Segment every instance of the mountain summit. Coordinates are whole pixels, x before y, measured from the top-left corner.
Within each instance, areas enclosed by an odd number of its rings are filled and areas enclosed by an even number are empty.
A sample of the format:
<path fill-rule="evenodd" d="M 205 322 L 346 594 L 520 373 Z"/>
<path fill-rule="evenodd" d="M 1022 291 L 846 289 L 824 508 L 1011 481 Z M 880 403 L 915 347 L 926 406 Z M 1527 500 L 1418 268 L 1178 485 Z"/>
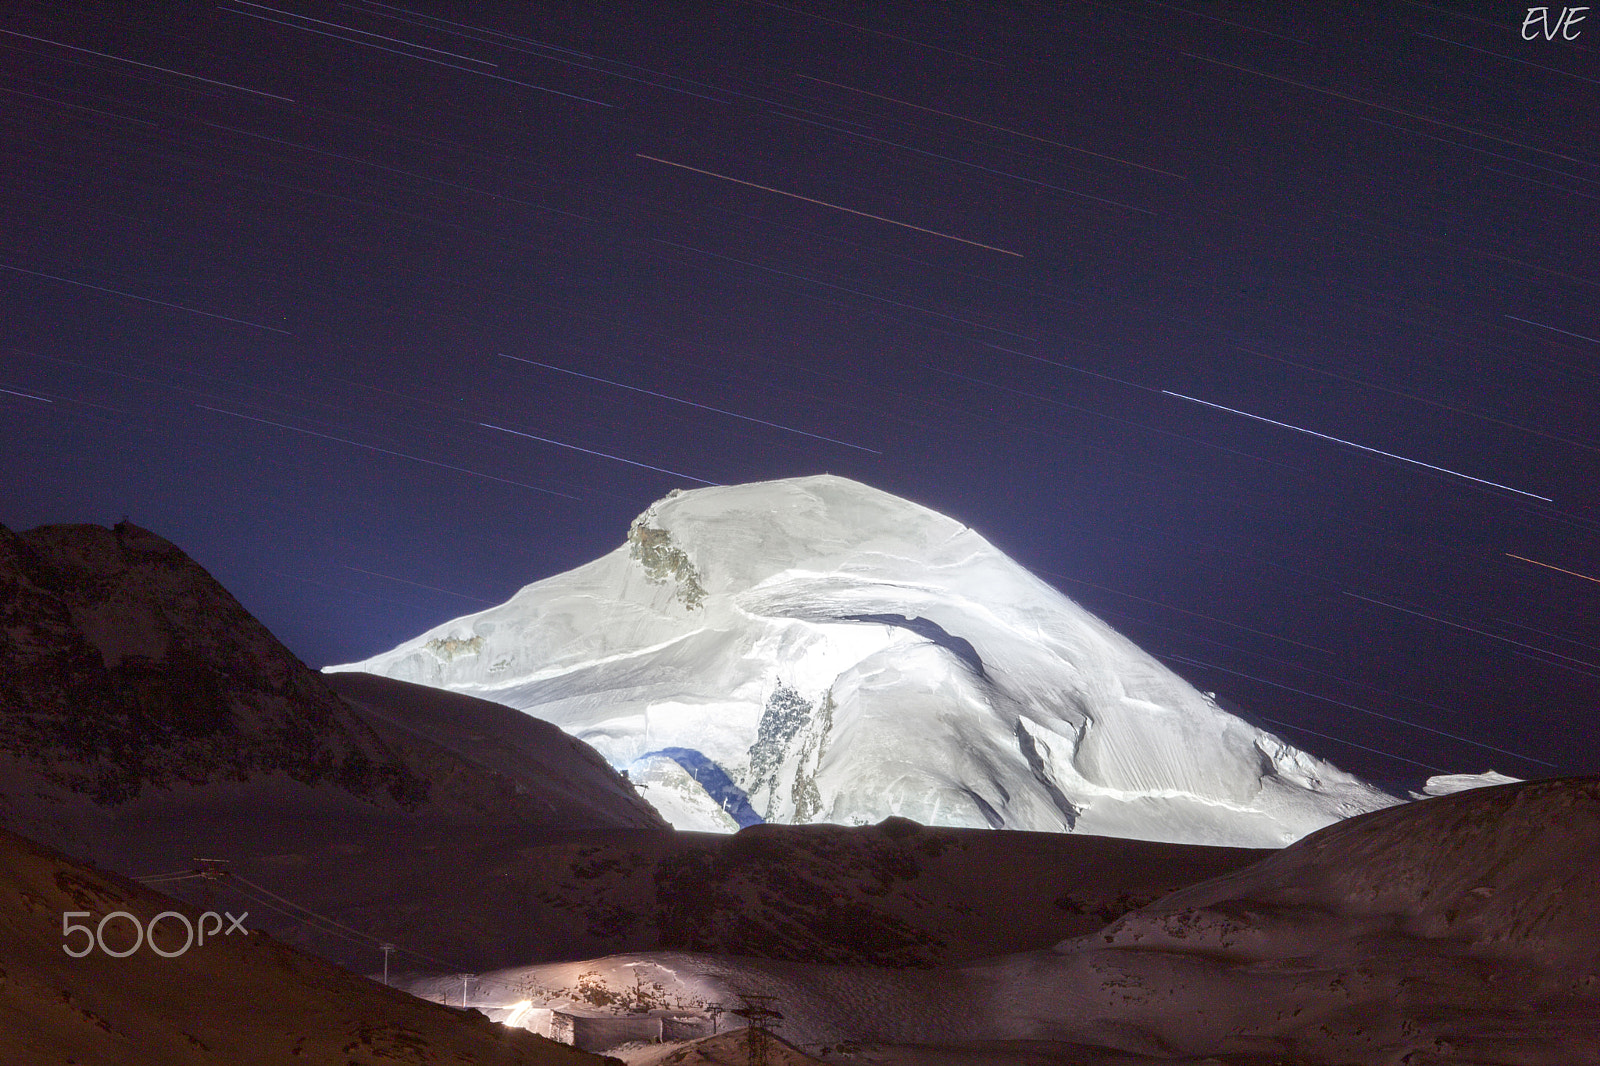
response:
<path fill-rule="evenodd" d="M 502 605 L 446 623 L 386 653 L 330 671 L 364 671 L 495 700 L 561 726 L 625 768 L 653 804 L 679 828 L 728 830 L 757 821 L 863 823 L 898 815 L 928 824 L 1078 832 L 1181 842 L 1277 847 L 1343 817 L 1393 804 L 1394 798 L 1228 713 L 1082 607 L 1022 568 L 961 522 L 840 476 L 817 476 L 670 493 L 634 520 L 623 546 L 585 566 L 526 586 Z"/>

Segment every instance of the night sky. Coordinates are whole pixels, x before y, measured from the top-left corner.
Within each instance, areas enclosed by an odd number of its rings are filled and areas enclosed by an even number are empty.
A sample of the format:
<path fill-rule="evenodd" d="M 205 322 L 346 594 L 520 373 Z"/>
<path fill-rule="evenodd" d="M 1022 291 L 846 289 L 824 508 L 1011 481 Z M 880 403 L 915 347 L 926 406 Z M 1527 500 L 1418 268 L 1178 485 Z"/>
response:
<path fill-rule="evenodd" d="M 1526 5 L 1139 3 L 314 3 L 21 3 L 0 11 L 0 521 L 13 528 L 130 518 L 188 550 L 311 666 L 362 658 L 619 546 L 632 518 L 671 488 L 835 472 L 961 519 L 1204 689 L 1299 745 L 1392 787 L 1438 772 L 1499 771 L 1521 777 L 1600 771 L 1600 239 L 1600 9 L 1545 40 L 1563 8 L 1525 30 Z"/>

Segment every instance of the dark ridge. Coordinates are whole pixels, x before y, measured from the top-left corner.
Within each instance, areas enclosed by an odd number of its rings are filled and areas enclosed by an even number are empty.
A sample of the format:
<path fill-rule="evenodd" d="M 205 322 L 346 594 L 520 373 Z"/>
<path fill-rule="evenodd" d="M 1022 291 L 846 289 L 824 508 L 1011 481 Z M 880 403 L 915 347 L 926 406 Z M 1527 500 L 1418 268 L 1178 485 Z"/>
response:
<path fill-rule="evenodd" d="M 152 787 L 202 784 L 280 772 L 307 786 L 331 784 L 371 801 L 414 809 L 428 798 L 429 783 L 406 767 L 361 718 L 288 650 L 205 570 L 167 540 L 123 520 L 113 530 L 85 524 L 41 527 L 19 535 L 0 525 L 0 624 L 9 636 L 0 645 L 0 752 L 31 764 L 44 778 L 104 804 L 121 804 Z"/>

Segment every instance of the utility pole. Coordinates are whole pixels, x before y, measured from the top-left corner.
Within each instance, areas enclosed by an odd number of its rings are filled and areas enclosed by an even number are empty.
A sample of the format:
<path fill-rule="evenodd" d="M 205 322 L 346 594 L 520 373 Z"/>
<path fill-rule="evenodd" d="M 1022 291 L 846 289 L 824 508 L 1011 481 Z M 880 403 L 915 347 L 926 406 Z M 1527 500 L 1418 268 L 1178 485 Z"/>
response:
<path fill-rule="evenodd" d="M 782 1020 L 783 1014 L 771 1006 L 777 997 L 769 995 L 739 993 L 744 1006 L 733 1010 L 734 1013 L 748 1019 L 748 1030 L 749 1066 L 768 1066 L 768 1023 Z"/>
<path fill-rule="evenodd" d="M 383 982 L 387 987 L 389 984 L 389 962 L 391 953 L 396 950 L 396 946 L 391 943 L 381 943 L 380 948 L 384 954 L 384 961 Z"/>
<path fill-rule="evenodd" d="M 228 877 L 227 866 L 230 860 L 202 858 L 196 857 L 192 860 L 201 865 L 197 871 L 203 882 L 202 888 L 205 905 L 208 909 L 216 909 L 216 885 Z"/>

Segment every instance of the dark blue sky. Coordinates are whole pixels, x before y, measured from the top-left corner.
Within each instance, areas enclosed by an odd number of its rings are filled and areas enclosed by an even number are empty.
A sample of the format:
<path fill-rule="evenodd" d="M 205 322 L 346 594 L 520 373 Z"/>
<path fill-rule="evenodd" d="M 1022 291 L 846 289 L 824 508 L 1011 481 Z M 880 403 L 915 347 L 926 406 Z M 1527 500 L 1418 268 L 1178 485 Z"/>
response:
<path fill-rule="evenodd" d="M 631 518 L 668 489 L 833 471 L 957 516 L 1206 689 L 1314 752 L 1389 783 L 1445 771 L 1600 772 L 1600 483 L 1600 266 L 1600 15 L 1566 29 L 1572 40 L 1525 39 L 1526 6 L 1398 3 L 1246 4 L 426 3 L 224 2 L 159 5 L 11 3 L 0 17 L 0 521 L 14 528 L 130 517 L 187 549 L 311 665 L 361 658 L 619 545 Z"/>

